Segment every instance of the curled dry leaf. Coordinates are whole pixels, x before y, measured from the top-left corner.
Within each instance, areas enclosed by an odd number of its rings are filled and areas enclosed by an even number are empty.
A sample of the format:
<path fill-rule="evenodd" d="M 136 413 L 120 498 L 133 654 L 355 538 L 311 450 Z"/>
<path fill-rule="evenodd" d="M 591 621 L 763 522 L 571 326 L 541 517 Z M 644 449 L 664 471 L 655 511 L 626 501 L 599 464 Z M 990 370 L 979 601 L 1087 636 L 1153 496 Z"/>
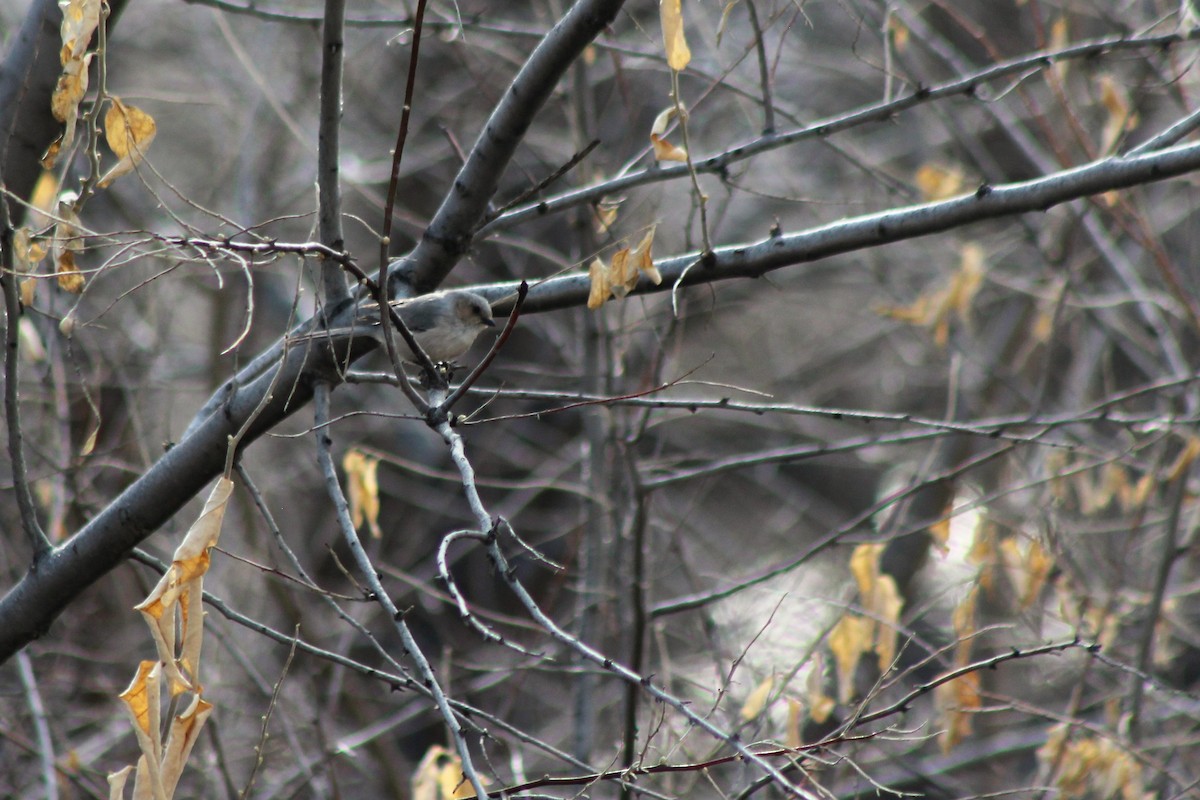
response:
<path fill-rule="evenodd" d="M 18 273 L 25 274 L 35 272 L 37 267 L 47 254 L 48 250 L 45 240 L 32 238 L 30 230 L 24 226 L 15 230 L 13 236 L 13 252 L 15 259 L 14 267 Z"/>
<path fill-rule="evenodd" d="M 51 100 L 51 111 L 56 120 L 65 124 L 64 134 L 52 147 L 52 152 L 47 154 L 51 167 L 60 150 L 68 147 L 73 143 L 78 113 L 78 106 L 87 92 L 89 81 L 89 66 L 93 53 L 87 53 L 81 58 L 64 65 L 64 71 L 60 76 Z"/>
<path fill-rule="evenodd" d="M 144 157 L 146 151 L 156 135 L 156 123 L 150 115 L 135 106 L 124 104 L 118 97 L 113 97 L 110 107 L 106 113 L 104 123 L 106 140 L 110 149 L 120 160 L 99 180 L 99 187 L 104 188 L 111 184 L 113 180 L 134 170 Z"/>
<path fill-rule="evenodd" d="M 611 292 L 611 285 L 608 269 L 600 258 L 595 258 L 589 266 L 590 290 L 587 305 L 589 309 L 598 309 L 606 302 Z"/>
<path fill-rule="evenodd" d="M 101 0 L 70 0 L 59 3 L 63 17 L 60 29 L 63 45 L 60 55 L 61 62 L 65 67 L 69 62 L 80 59 L 84 55 L 92 37 L 98 27 L 101 8 Z"/>
<path fill-rule="evenodd" d="M 671 121 L 678 113 L 678 109 L 673 106 L 661 112 L 656 118 L 651 129 L 650 138 L 656 161 L 670 161 L 687 162 L 687 150 L 674 145 L 665 138 L 666 131 Z"/>
<path fill-rule="evenodd" d="M 825 693 L 825 675 L 824 656 L 818 652 L 813 655 L 811 670 L 806 680 L 805 695 L 808 707 L 808 714 L 810 719 L 819 724 L 823 724 L 830 716 L 836 707 L 836 701 Z"/>
<path fill-rule="evenodd" d="M 611 289 L 613 296 L 623 299 L 631 289 L 635 287 L 638 279 L 637 270 L 632 266 L 630 257 L 631 253 L 630 248 L 626 247 L 617 251 L 613 256 L 609 266 Z"/>
<path fill-rule="evenodd" d="M 971 672 L 959 676 L 948 682 L 938 685 L 934 691 L 935 703 L 940 713 L 944 730 L 940 742 L 943 753 L 947 753 L 973 731 L 973 712 L 981 708 L 980 681 L 979 673 Z"/>
<path fill-rule="evenodd" d="M 845 613 L 829 633 L 828 642 L 830 649 L 834 656 L 837 669 L 838 700 L 843 703 L 849 703 L 855 694 L 854 678 L 861 656 L 873 648 L 873 627 L 870 621 L 855 614 Z"/>
<path fill-rule="evenodd" d="M 200 515 L 193 524 L 175 552 L 171 565 L 147 598 L 134 608 L 143 614 L 157 645 L 160 659 L 166 667 L 173 695 L 197 688 L 200 652 L 203 628 L 202 597 L 202 577 L 207 572 L 210 561 L 210 550 L 218 541 L 225 511 L 233 489 L 233 482 L 222 477 L 213 488 Z M 175 617 L 177 609 L 182 617 L 183 642 L 178 659 L 175 654 L 177 636 Z"/>
<path fill-rule="evenodd" d="M 662 276 L 654 265 L 651 251 L 656 230 L 656 225 L 652 225 L 634 251 L 632 258 L 633 265 L 639 273 L 644 273 L 656 285 L 660 285 L 662 281 Z"/>

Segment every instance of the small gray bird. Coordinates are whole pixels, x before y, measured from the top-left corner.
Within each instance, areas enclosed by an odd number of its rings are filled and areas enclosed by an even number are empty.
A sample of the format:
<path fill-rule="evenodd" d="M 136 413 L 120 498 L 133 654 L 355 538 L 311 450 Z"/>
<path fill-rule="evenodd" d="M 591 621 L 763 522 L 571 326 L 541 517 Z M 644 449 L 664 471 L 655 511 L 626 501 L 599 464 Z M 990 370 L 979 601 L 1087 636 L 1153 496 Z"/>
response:
<path fill-rule="evenodd" d="M 433 362 L 450 362 L 465 353 L 485 328 L 495 326 L 490 304 L 480 295 L 464 290 L 448 290 L 392 303 L 395 308 L 421 347 Z M 398 332 L 395 341 L 399 358 L 410 363 L 417 363 L 417 358 Z"/>
<path fill-rule="evenodd" d="M 466 352 L 484 329 L 495 326 L 490 305 L 481 295 L 465 290 L 448 290 L 392 302 L 393 307 L 404 321 L 420 346 L 434 363 L 452 361 Z M 382 342 L 378 304 L 366 303 L 360 307 L 352 328 L 340 328 L 313 332 L 302 336 L 300 340 L 321 338 L 351 333 L 368 336 Z M 416 364 L 418 360 L 401 335 L 397 331 L 394 338 L 398 356 L 405 362 Z"/>

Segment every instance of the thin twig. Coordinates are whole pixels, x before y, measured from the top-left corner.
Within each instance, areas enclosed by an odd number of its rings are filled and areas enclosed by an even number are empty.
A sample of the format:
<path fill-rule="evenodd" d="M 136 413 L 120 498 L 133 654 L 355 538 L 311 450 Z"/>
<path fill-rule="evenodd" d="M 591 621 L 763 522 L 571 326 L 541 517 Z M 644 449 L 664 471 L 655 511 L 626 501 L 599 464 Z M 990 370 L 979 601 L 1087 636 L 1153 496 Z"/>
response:
<path fill-rule="evenodd" d="M 438 681 L 432 668 L 404 620 L 401 612 L 383 586 L 377 569 L 372 563 L 351 521 L 348 505 L 337 476 L 331 453 L 332 441 L 328 433 L 330 386 L 326 383 L 318 381 L 314 391 L 314 399 L 318 462 L 331 500 L 334 504 L 338 525 L 364 581 L 372 594 L 372 599 L 383 608 L 391 620 L 406 654 L 413 662 L 421 682 L 430 692 L 441 717 L 452 735 L 456 749 L 461 759 L 462 771 L 476 791 L 476 797 L 485 800 L 488 795 L 474 766 L 469 747 L 466 741 L 462 722 L 452 708 Z"/>
<path fill-rule="evenodd" d="M 761 28 L 754 0 L 747 0 L 747 8 L 751 24 L 755 37 L 755 46 L 759 68 L 764 118 L 762 135 L 770 135 L 774 133 L 775 129 L 774 109 L 771 95 L 770 78 L 767 62 L 763 32 Z"/>
<path fill-rule="evenodd" d="M 295 626 L 292 643 L 279 677 L 273 687 L 269 703 L 266 711 L 261 718 L 262 722 L 258 744 L 254 747 L 255 753 L 254 763 L 245 786 L 238 796 L 243 799 L 249 796 L 259 769 L 265 761 L 265 748 L 269 732 L 270 719 L 278 703 L 280 692 L 283 682 L 289 671 L 297 649 L 297 643 L 299 639 L 299 625 Z"/>
<path fill-rule="evenodd" d="M 1167 500 L 1169 511 L 1164 528 L 1162 551 L 1157 568 L 1150 601 L 1146 604 L 1135 664 L 1136 670 L 1142 674 L 1150 671 L 1155 634 L 1161 617 L 1172 567 L 1184 554 L 1177 545 L 1182 508 L 1186 496 L 1190 469 L 1183 469 L 1174 477 Z M 1128 709 L 1130 742 L 1137 744 L 1141 736 L 1141 710 L 1145 683 L 1139 678 L 1132 678 Z"/>
<path fill-rule="evenodd" d="M 486 215 L 481 223 L 481 227 L 505 212 L 520 205 L 555 183 L 587 157 L 601 143 L 601 139 L 593 139 L 581 150 L 572 155 L 564 164 L 536 184 L 506 203 L 498 209 Z"/>
<path fill-rule="evenodd" d="M 45 707 L 43 703 L 32 664 L 32 660 L 27 650 L 22 650 L 17 657 L 18 673 L 33 722 L 38 744 L 38 754 L 42 769 L 42 775 L 46 800 L 58 800 L 59 794 L 55 763 L 54 748 Z"/>
<path fill-rule="evenodd" d="M 398 354 L 393 333 L 393 325 L 398 330 L 432 384 L 439 380 L 439 375 L 434 365 L 398 314 L 394 313 L 390 306 L 389 255 L 394 210 L 400 170 L 410 122 L 425 10 L 427 0 L 418 0 L 402 112 L 392 157 L 392 166 L 384 212 L 380 248 L 376 299 L 380 307 L 380 326 L 388 357 L 405 393 L 420 412 L 428 413 L 428 406 L 411 387 Z"/>

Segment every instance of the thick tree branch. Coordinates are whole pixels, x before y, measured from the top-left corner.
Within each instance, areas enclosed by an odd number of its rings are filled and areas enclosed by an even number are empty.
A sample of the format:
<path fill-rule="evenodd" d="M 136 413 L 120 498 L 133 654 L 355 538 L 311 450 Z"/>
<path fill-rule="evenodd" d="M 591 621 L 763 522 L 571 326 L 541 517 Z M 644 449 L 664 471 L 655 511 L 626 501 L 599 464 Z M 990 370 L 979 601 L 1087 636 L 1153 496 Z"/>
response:
<path fill-rule="evenodd" d="M 1110 191 L 1172 178 L 1200 169 L 1200 144 L 1193 143 L 1137 156 L 1107 158 L 1027 181 L 980 187 L 973 193 L 950 199 L 853 217 L 794 234 L 771 236 L 757 242 L 717 248 L 702 262 L 700 252 L 655 261 L 664 281 L 657 286 L 644 276 L 634 292 L 639 293 L 671 292 L 678 287 L 727 279 L 759 277 L 774 270 L 841 254 L 947 231 L 981 221 L 1036 211 L 1045 211 L 1057 205 Z M 581 272 L 532 284 L 523 311 L 530 313 L 585 304 L 590 287 L 588 274 Z M 471 287 L 491 301 L 497 313 L 505 313 L 515 296 L 517 281 Z"/>

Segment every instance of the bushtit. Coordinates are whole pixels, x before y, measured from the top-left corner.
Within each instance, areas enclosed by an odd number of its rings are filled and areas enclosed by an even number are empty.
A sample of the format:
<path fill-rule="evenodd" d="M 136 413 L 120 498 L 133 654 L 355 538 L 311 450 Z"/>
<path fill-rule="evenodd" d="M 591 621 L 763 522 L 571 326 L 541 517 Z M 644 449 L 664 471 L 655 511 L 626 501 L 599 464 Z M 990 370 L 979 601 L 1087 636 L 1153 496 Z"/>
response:
<path fill-rule="evenodd" d="M 421 347 L 433 362 L 450 362 L 467 351 L 484 328 L 495 326 L 490 305 L 482 296 L 465 290 L 451 290 L 427 294 L 407 300 L 396 301 L 392 304 Z M 359 321 L 374 325 L 372 336 L 380 339 L 378 306 L 366 306 L 360 313 Z M 417 363 L 416 357 L 398 331 L 394 337 L 398 356 L 406 362 Z"/>
<path fill-rule="evenodd" d="M 393 301 L 392 305 L 424 351 L 434 363 L 451 361 L 467 351 L 483 328 L 495 326 L 490 305 L 481 295 L 465 290 L 449 290 L 427 294 L 405 300 Z M 367 335 L 382 342 L 378 304 L 366 303 L 360 306 L 352 328 L 340 328 L 309 333 L 302 336 L 301 340 L 353 333 Z M 398 331 L 394 337 L 398 356 L 404 361 L 415 364 L 418 360 Z"/>

